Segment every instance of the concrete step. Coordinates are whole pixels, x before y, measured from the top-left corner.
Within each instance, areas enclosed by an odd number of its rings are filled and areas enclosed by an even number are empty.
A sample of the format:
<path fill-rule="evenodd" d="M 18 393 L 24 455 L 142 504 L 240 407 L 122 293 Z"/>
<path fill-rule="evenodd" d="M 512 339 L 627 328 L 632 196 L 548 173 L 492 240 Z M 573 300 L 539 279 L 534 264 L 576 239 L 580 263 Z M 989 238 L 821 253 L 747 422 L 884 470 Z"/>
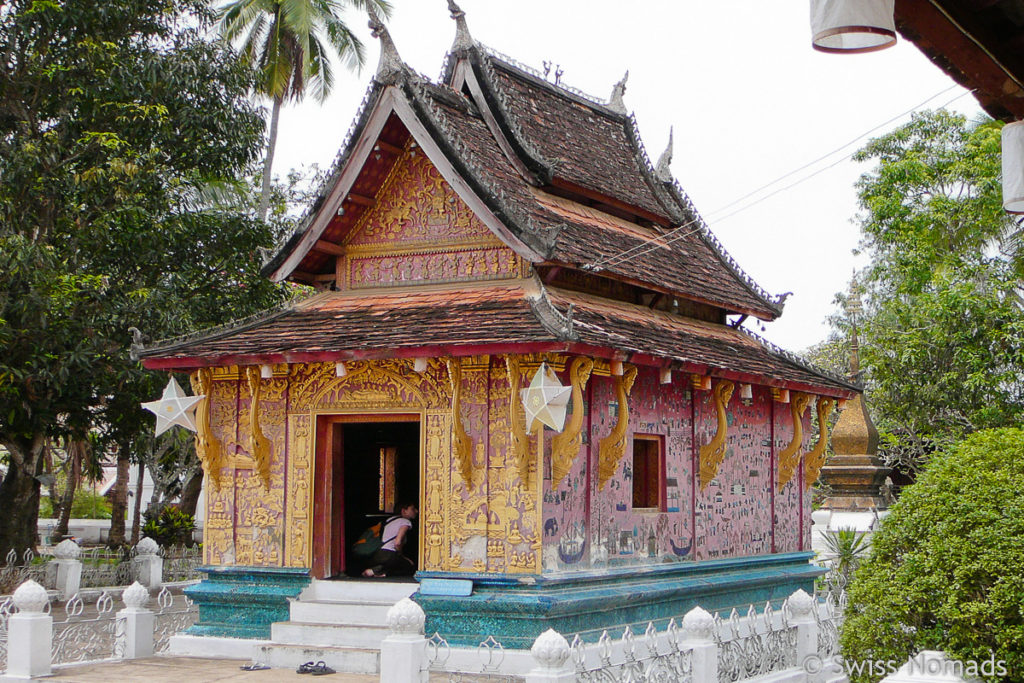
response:
<path fill-rule="evenodd" d="M 380 669 L 380 650 L 361 648 L 345 647 L 308 646 L 277 644 L 257 646 L 253 661 L 275 668 L 295 670 L 299 665 L 308 662 L 323 662 L 338 672 L 364 674 L 378 674 Z"/>
<path fill-rule="evenodd" d="M 274 644 L 368 648 L 379 649 L 382 641 L 388 634 L 388 628 L 382 624 L 378 626 L 362 625 L 333 625 L 290 621 L 274 623 L 271 627 L 271 638 Z"/>
<path fill-rule="evenodd" d="M 289 620 L 295 622 L 334 625 L 383 626 L 386 622 L 386 614 L 393 604 L 392 602 L 311 602 L 300 600 L 292 600 L 290 605 Z"/>
<path fill-rule="evenodd" d="M 299 594 L 299 600 L 333 602 L 360 601 L 387 602 L 393 604 L 417 591 L 420 584 L 412 581 L 403 582 L 379 579 L 359 580 L 355 578 L 345 580 L 314 580 Z"/>

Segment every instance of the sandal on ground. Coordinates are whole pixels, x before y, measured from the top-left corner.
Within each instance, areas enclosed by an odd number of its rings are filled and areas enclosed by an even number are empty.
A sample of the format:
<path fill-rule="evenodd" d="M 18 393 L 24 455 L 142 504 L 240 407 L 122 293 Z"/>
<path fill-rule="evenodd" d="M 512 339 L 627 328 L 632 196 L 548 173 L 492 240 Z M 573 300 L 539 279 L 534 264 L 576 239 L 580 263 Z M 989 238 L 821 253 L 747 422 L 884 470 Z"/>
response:
<path fill-rule="evenodd" d="M 300 665 L 296 671 L 299 674 L 306 674 L 313 673 L 317 666 L 317 663 L 310 661 Z"/>
<path fill-rule="evenodd" d="M 327 666 L 324 661 L 318 661 L 311 672 L 314 676 L 333 674 L 336 673 L 333 669 Z"/>
<path fill-rule="evenodd" d="M 254 662 L 249 664 L 241 666 L 240 669 L 244 671 L 254 671 L 267 670 L 271 668 L 267 665 L 260 663 L 256 663 Z"/>

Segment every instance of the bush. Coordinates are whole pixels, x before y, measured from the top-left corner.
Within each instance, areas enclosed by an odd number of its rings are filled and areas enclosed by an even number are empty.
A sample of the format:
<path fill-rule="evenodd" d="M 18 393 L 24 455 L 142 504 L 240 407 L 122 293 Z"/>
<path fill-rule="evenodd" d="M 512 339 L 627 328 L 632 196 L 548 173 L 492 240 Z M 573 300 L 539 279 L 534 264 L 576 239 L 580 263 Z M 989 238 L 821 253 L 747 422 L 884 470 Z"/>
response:
<path fill-rule="evenodd" d="M 183 512 L 174 506 L 167 506 L 155 514 L 148 511 L 144 514 L 145 522 L 142 528 L 143 534 L 151 538 L 161 546 L 180 545 L 193 545 L 192 535 L 195 528 L 193 516 Z"/>
<path fill-rule="evenodd" d="M 869 557 L 855 574 L 849 589 L 849 604 L 841 638 L 843 657 L 853 662 L 906 659 L 925 649 L 941 650 L 962 661 L 1004 660 L 1010 677 L 990 677 L 986 680 L 1020 680 L 1024 672 L 1024 429 L 999 429 L 979 432 L 934 457 L 917 482 L 906 489 L 873 539 Z M 850 676 L 855 683 L 878 680 L 870 675 Z"/>
<path fill-rule="evenodd" d="M 72 504 L 71 519 L 111 519 L 111 508 L 108 498 L 89 489 L 80 489 L 76 492 Z M 57 518 L 57 513 L 49 496 L 40 496 L 39 518 Z"/>

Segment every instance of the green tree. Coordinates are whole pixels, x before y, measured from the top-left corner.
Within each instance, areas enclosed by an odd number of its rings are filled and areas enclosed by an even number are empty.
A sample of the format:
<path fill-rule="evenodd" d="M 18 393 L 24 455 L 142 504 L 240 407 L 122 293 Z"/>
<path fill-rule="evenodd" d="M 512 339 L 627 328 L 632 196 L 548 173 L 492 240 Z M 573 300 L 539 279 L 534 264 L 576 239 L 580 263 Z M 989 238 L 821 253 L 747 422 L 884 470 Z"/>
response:
<path fill-rule="evenodd" d="M 152 430 L 152 418 L 138 404 L 158 394 L 167 377 L 145 371 L 129 358 L 129 327 L 142 328 L 154 338 L 180 333 L 256 311 L 280 300 L 284 293 L 259 276 L 259 249 L 272 245 L 274 237 L 268 225 L 237 213 L 201 206 L 197 199 L 217 184 L 244 177 L 259 154 L 264 127 L 261 112 L 247 100 L 255 76 L 229 49 L 207 38 L 216 17 L 202 0 L 66 0 L 15 0 L 0 7 L 0 50 L 6 67 L 0 73 L 0 354 L 0 441 L 9 452 L 10 464 L 0 487 L 0 554 L 34 544 L 43 448 L 48 439 L 98 439 L 93 454 L 113 453 L 124 472 L 145 430 Z M 123 540 L 124 511 L 113 510 L 112 537 Z"/>
<path fill-rule="evenodd" d="M 1005 429 L 979 431 L 960 443 L 935 455 L 917 481 L 905 489 L 878 532 L 872 537 L 869 557 L 854 574 L 841 639 L 843 657 L 850 661 L 881 660 L 902 661 L 924 649 L 940 649 L 963 661 L 1005 660 L 1010 675 L 990 677 L 996 680 L 1019 680 L 1024 667 L 1024 441 L 1024 429 Z M 857 683 L 878 678 L 864 675 L 851 677 Z"/>
<path fill-rule="evenodd" d="M 236 44 L 243 55 L 259 69 L 260 75 L 256 88 L 259 93 L 272 101 L 269 135 L 263 169 L 262 185 L 258 213 L 260 220 L 265 217 L 269 206 L 271 175 L 281 106 L 285 100 L 302 100 L 308 87 L 317 101 L 322 103 L 330 93 L 334 82 L 332 56 L 351 68 L 361 67 L 364 62 L 364 46 L 347 26 L 341 15 L 347 4 L 364 10 L 371 4 L 386 14 L 390 13 L 390 4 L 385 0 L 230 0 L 219 7 L 221 18 L 220 30 L 225 39 Z"/>
<path fill-rule="evenodd" d="M 916 115 L 911 122 L 867 145 L 855 158 L 877 164 L 858 184 L 864 247 L 872 261 L 859 278 L 865 306 L 857 321 L 861 338 L 861 359 L 870 391 L 872 409 L 887 453 L 903 459 L 902 465 L 915 469 L 935 449 L 975 430 L 1015 424 L 1024 412 L 1024 316 L 1021 309 L 1020 280 L 1003 247 L 1018 226 L 1001 210 L 1000 169 L 1000 123 L 991 120 L 970 124 L 961 116 L 940 110 Z M 847 313 L 832 321 L 838 329 L 849 325 Z"/>

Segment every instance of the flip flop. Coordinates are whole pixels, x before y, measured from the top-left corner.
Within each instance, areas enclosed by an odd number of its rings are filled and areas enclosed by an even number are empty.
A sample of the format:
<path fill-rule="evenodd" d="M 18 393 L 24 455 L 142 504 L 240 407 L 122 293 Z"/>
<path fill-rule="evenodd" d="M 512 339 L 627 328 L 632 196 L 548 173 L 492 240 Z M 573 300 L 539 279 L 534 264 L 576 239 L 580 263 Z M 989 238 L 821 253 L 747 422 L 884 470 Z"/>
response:
<path fill-rule="evenodd" d="M 311 672 L 315 676 L 333 674 L 337 672 L 326 665 L 324 661 L 319 661 L 315 666 Z"/>
<path fill-rule="evenodd" d="M 244 671 L 254 671 L 267 670 L 272 668 L 267 665 L 259 663 L 253 663 L 241 666 L 240 669 Z"/>
<path fill-rule="evenodd" d="M 297 669 L 295 673 L 302 674 L 307 674 L 312 673 L 317 669 L 317 664 L 312 661 L 310 661 L 300 665 Z"/>

